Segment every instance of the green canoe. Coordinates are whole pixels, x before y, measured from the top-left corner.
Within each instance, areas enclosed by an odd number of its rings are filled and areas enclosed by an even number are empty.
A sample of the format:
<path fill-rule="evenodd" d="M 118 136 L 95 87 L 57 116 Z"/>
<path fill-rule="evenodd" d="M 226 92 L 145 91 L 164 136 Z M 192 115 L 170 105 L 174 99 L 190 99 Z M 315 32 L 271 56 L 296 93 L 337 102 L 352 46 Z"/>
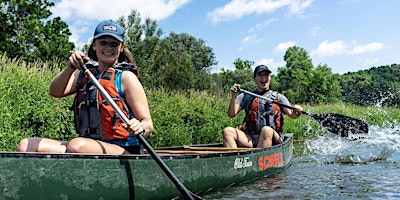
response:
<path fill-rule="evenodd" d="M 150 155 L 114 155 L 30 153 L 0 152 L 0 199 L 125 199 L 170 199 L 181 195 L 179 191 Z M 286 134 L 284 142 L 279 145 L 262 149 L 257 148 L 251 149 L 244 148 L 232 149 L 225 148 L 220 144 L 199 145 L 176 147 L 160 148 L 155 150 L 179 180 L 192 192 L 200 195 L 212 190 L 258 179 L 280 172 L 290 165 L 293 147 L 292 134 Z"/>

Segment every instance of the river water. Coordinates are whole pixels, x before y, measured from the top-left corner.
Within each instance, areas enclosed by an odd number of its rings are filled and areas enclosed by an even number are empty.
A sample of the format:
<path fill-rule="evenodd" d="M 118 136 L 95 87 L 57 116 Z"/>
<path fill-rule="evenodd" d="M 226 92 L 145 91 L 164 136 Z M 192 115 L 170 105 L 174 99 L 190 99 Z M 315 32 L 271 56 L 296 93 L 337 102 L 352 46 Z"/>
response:
<path fill-rule="evenodd" d="M 294 149 L 294 155 L 291 166 L 279 174 L 246 184 L 242 184 L 219 190 L 202 196 L 205 199 L 223 199 L 227 200 L 260 199 L 350 199 L 400 199 L 400 125 L 387 124 L 382 127 L 376 127 L 370 126 L 370 130 L 368 135 L 365 139 L 353 141 L 333 135 L 321 136 L 311 140 L 300 142 L 295 142 Z"/>

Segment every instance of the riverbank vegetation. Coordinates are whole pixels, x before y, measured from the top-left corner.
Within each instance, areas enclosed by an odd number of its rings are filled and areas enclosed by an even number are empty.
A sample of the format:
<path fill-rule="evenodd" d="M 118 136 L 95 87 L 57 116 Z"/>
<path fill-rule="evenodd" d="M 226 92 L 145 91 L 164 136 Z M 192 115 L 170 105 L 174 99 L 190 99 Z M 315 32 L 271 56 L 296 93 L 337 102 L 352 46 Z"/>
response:
<path fill-rule="evenodd" d="M 235 59 L 232 66 L 223 66 L 218 73 L 211 73 L 212 69 L 218 62 L 212 47 L 207 46 L 205 41 L 186 33 L 171 33 L 165 35 L 155 19 L 142 19 L 139 12 L 132 10 L 130 14 L 117 19 L 125 31 L 125 44 L 133 54 L 140 71 L 142 83 L 146 90 L 155 127 L 154 133 L 148 140 L 154 147 L 221 142 L 222 138 L 221 133 L 225 126 L 239 126 L 242 122 L 243 114 L 233 119 L 228 118 L 226 112 L 230 96 L 229 89 L 234 83 L 241 84 L 242 88 L 250 90 L 254 88 L 253 71 L 256 62 L 240 58 Z M 71 51 L 77 50 L 69 40 L 70 32 L 67 24 L 58 17 L 50 18 L 52 2 L 27 0 L 23 1 L 5 1 L 0 4 L 3 13 L 0 17 L 3 24 L 0 33 L 0 107 L 4 109 L 0 114 L 0 150 L 14 150 L 19 140 L 26 137 L 45 137 L 62 140 L 68 140 L 76 136 L 73 125 L 71 107 L 73 96 L 62 99 L 51 98 L 47 91 L 53 77 L 64 68 Z M 287 49 L 283 58 L 284 66 L 280 66 L 272 76 L 270 88 L 287 96 L 292 104 L 300 104 L 308 111 L 315 113 L 338 113 L 364 120 L 371 125 L 396 124 L 398 120 L 400 100 L 400 65 L 392 64 L 344 74 L 335 74 L 325 63 L 314 66 L 307 50 L 297 46 L 292 46 Z M 327 134 L 313 120 L 303 115 L 299 120 L 285 119 L 285 131 L 293 133 L 296 138 L 310 137 L 321 134 Z M 87 45 L 78 50 L 87 52 Z"/>
<path fill-rule="evenodd" d="M 0 128 L 0 150 L 14 151 L 19 140 L 26 137 L 44 137 L 62 140 L 69 140 L 76 136 L 73 125 L 73 116 L 70 107 L 74 96 L 61 99 L 55 99 L 49 95 L 48 88 L 52 78 L 59 72 L 56 61 L 51 64 L 39 62 L 29 64 L 17 59 L 9 59 L 5 56 L 0 57 L 0 92 L 1 96 L 0 105 L 2 109 L 0 116 L 1 121 Z M 168 90 L 161 88 L 146 88 L 146 90 L 155 127 L 155 131 L 148 139 L 149 143 L 155 147 L 222 142 L 222 129 L 227 126 L 239 126 L 242 122 L 243 114 L 233 119 L 228 118 L 226 112 L 230 96 L 229 93 L 217 95 L 204 91 L 189 90 L 185 91 Z M 340 103 L 314 105 L 302 104 L 305 110 L 315 113 L 338 113 L 364 120 L 370 125 L 396 124 L 400 115 L 400 109 L 391 107 L 381 107 L 377 106 L 363 107 Z M 306 116 L 303 116 L 297 120 L 285 119 L 285 130 L 294 134 L 296 138 L 312 137 L 323 134 L 330 134 L 322 129 L 315 121 Z"/>

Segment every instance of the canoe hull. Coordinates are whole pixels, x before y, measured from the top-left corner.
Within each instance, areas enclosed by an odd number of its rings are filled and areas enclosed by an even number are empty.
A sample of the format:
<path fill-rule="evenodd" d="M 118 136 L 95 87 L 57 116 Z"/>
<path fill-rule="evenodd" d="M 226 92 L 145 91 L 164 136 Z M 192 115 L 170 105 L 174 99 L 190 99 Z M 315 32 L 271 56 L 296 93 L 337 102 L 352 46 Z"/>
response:
<path fill-rule="evenodd" d="M 0 183 L 1 199 L 170 199 L 181 195 L 171 181 L 149 155 L 102 155 L 80 154 L 61 154 L 21 153 L 1 152 L 0 157 Z M 195 193 L 207 192 L 213 189 L 224 187 L 257 179 L 278 173 L 290 165 L 292 156 L 293 142 L 289 134 L 283 144 L 269 148 L 244 151 L 233 151 L 208 154 L 160 154 L 161 158 L 181 182 L 191 191 Z M 175 147 L 168 150 L 176 150 L 184 147 Z"/>

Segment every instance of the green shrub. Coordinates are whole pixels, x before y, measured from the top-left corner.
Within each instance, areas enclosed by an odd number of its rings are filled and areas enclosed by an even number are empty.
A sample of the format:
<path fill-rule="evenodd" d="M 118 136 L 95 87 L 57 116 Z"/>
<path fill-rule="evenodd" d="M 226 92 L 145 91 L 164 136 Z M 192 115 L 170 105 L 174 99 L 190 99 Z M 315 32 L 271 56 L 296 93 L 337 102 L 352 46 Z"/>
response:
<path fill-rule="evenodd" d="M 66 122 L 71 120 L 70 112 L 66 112 L 70 105 L 71 100 L 67 99 L 55 99 L 50 96 L 48 90 L 50 82 L 57 72 L 57 71 L 52 72 L 47 65 L 39 63 L 29 64 L 15 60 L 10 60 L 2 56 L 0 62 L 1 67 L 0 72 L 0 91 L 1 97 L 0 106 L 3 110 L 0 114 L 1 123 L 0 128 L 0 150 L 15 150 L 18 143 L 22 138 L 29 137 L 46 137 L 61 140 L 67 140 L 75 136 L 72 124 Z"/>
<path fill-rule="evenodd" d="M 149 141 L 155 146 L 169 146 L 184 145 L 204 143 L 211 143 L 222 142 L 222 131 L 224 127 L 229 126 L 237 125 L 243 120 L 240 118 L 230 119 L 227 115 L 227 101 L 223 99 L 218 99 L 207 93 L 191 90 L 184 93 L 178 92 L 166 92 L 161 89 L 156 90 L 151 90 L 147 91 L 152 117 L 154 122 L 155 130 Z"/>

